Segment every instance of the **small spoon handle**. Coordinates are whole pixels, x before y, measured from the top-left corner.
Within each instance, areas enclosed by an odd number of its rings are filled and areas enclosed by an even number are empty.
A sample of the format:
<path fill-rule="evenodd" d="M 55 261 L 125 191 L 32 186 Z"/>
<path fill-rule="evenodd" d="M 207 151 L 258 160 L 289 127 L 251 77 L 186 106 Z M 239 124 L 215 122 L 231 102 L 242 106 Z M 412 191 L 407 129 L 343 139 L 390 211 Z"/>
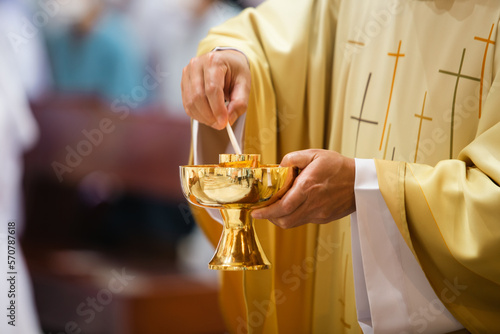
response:
<path fill-rule="evenodd" d="M 238 143 L 231 126 L 230 127 L 229 121 L 226 126 L 227 131 L 232 145 L 234 150 L 236 154 L 242 154 L 241 148 L 239 147 Z"/>

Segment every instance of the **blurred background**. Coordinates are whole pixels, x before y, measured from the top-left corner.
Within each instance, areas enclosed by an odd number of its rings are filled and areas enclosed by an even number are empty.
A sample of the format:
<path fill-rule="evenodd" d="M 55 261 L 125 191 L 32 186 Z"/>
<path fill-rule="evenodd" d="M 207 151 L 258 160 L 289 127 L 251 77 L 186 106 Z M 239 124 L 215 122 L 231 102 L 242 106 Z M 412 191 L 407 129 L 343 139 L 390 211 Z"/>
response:
<path fill-rule="evenodd" d="M 8 48 L 13 57 L 0 59 L 21 82 L 38 134 L 23 156 L 22 197 L 19 201 L 23 207 L 22 238 L 23 248 L 31 279 L 38 321 L 44 333 L 141 333 L 225 333 L 224 323 L 218 308 L 217 273 L 206 269 L 214 249 L 196 226 L 180 188 L 178 166 L 188 163 L 190 147 L 190 120 L 183 111 L 180 87 L 182 69 L 196 53 L 197 45 L 212 26 L 218 25 L 247 7 L 257 5 L 262 1 L 173 0 L 0 0 L 0 35 L 6 42 L 0 45 L 0 54 Z M 9 169 L 0 170 L 4 180 L 14 176 Z M 22 132 L 32 125 L 21 120 L 18 131 Z M 9 82 L 5 73 L 0 73 L 0 79 Z"/>

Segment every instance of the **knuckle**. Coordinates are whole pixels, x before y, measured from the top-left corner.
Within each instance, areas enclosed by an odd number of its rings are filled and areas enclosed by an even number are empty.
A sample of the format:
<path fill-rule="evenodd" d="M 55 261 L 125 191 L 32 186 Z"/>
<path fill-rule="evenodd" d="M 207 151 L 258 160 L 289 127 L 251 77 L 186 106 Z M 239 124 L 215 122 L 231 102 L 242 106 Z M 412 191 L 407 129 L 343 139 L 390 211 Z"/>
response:
<path fill-rule="evenodd" d="M 207 54 L 207 59 L 209 63 L 210 63 L 214 62 L 217 58 L 218 57 L 218 53 L 216 52 L 211 52 Z"/>
<path fill-rule="evenodd" d="M 308 177 L 303 177 L 297 180 L 297 186 L 303 190 L 304 191 L 305 191 L 313 187 L 316 183 L 312 178 Z"/>
<path fill-rule="evenodd" d="M 277 226 L 283 229 L 288 229 L 291 227 L 287 224 L 286 220 L 282 219 L 272 219 L 271 222 Z"/>
<path fill-rule="evenodd" d="M 330 215 L 330 214 L 326 209 L 325 207 L 320 207 L 316 215 L 317 218 L 323 221 L 329 219 Z"/>
<path fill-rule="evenodd" d="M 188 66 L 186 67 L 193 67 L 197 65 L 199 61 L 198 57 L 195 57 L 191 58 Z"/>
<path fill-rule="evenodd" d="M 195 104 L 195 102 L 193 96 L 194 95 L 188 95 L 184 100 L 184 105 L 189 109 L 190 109 L 194 108 Z"/>
<path fill-rule="evenodd" d="M 211 64 L 216 64 L 220 62 L 221 52 L 211 52 L 207 54 L 207 59 L 210 65 Z"/>
<path fill-rule="evenodd" d="M 207 95 L 214 95 L 218 92 L 219 88 L 219 87 L 216 83 L 212 82 L 208 82 L 207 84 L 206 82 L 205 90 Z"/>
<path fill-rule="evenodd" d="M 288 166 L 289 164 L 290 158 L 289 154 L 287 154 L 281 159 L 280 166 Z"/>
<path fill-rule="evenodd" d="M 284 202 L 282 205 L 282 208 L 284 215 L 289 215 L 294 211 L 295 207 L 292 203 L 288 202 Z"/>
<path fill-rule="evenodd" d="M 186 113 L 190 116 L 192 116 L 192 110 L 194 110 L 195 105 L 192 99 L 189 99 L 185 101 L 184 104 L 186 111 Z"/>
<path fill-rule="evenodd" d="M 193 92 L 192 97 L 193 103 L 195 103 L 197 102 L 205 99 L 205 92 L 203 90 L 199 89 L 198 89 Z"/>
<path fill-rule="evenodd" d="M 295 152 L 291 152 L 291 153 L 286 154 L 283 158 L 281 162 L 281 165 L 285 166 L 289 165 L 290 161 L 294 161 L 293 160 L 296 154 Z"/>
<path fill-rule="evenodd" d="M 223 52 L 213 52 L 209 54 L 208 55 L 206 65 L 209 69 L 210 68 L 215 71 L 219 71 L 224 74 L 226 73 L 228 69 L 228 65 L 224 57 L 226 57 L 221 53 Z"/>
<path fill-rule="evenodd" d="M 248 103 L 248 102 L 242 99 L 236 99 L 232 101 L 231 101 L 233 105 L 234 110 L 235 110 L 239 113 L 243 113 L 246 109 L 247 111 Z"/>

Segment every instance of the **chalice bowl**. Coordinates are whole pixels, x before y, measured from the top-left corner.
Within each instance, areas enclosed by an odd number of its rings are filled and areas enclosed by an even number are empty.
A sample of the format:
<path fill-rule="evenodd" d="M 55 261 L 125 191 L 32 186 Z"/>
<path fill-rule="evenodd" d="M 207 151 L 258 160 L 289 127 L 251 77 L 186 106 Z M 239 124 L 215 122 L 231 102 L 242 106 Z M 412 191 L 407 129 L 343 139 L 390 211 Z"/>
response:
<path fill-rule="evenodd" d="M 253 209 L 271 204 L 281 198 L 291 186 L 297 174 L 297 167 L 281 167 L 277 165 L 260 165 L 260 155 L 244 154 L 220 154 L 219 159 L 219 165 L 196 165 L 180 166 L 180 177 L 184 195 L 189 202 L 195 205 L 207 208 L 215 208 L 220 210 L 224 222 L 223 231 L 214 255 L 208 267 L 215 270 L 260 270 L 270 268 L 271 264 L 263 251 L 254 228 L 254 221 L 250 214 Z"/>

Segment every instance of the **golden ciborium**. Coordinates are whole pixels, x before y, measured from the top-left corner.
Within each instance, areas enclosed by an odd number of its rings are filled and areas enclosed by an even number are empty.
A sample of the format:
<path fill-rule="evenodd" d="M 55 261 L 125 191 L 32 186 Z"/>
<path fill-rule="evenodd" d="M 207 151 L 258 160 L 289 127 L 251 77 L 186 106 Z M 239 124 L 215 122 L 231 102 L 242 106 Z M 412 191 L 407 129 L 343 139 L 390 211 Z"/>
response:
<path fill-rule="evenodd" d="M 209 269 L 220 270 L 258 270 L 270 268 L 270 263 L 263 251 L 256 234 L 254 227 L 254 221 L 250 214 L 253 209 L 271 204 L 283 196 L 286 191 L 290 188 L 297 173 L 297 169 L 293 167 L 281 167 L 277 165 L 259 165 L 260 156 L 248 154 L 220 154 L 219 159 L 219 165 L 204 165 L 180 166 L 180 175 L 183 192 L 188 201 L 197 206 L 220 209 L 224 221 L 223 232 L 214 255 L 209 264 Z"/>

